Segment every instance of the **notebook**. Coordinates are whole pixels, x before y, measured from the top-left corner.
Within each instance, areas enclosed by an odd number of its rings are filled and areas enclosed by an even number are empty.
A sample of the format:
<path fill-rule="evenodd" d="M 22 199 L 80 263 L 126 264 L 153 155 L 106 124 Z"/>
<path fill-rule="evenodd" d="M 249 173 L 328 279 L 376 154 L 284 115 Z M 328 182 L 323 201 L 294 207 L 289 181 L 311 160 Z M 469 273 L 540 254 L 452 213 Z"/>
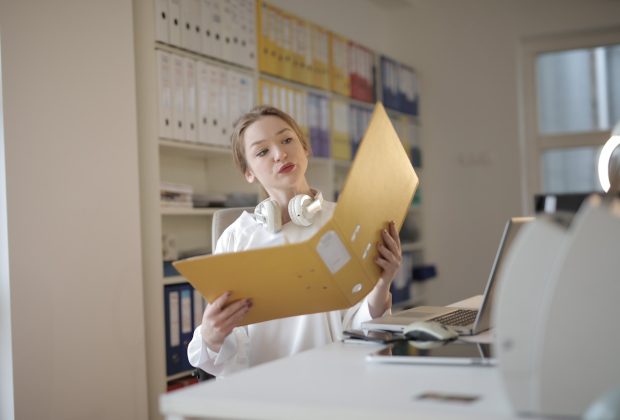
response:
<path fill-rule="evenodd" d="M 502 262 L 509 248 L 521 227 L 534 218 L 531 217 L 513 217 L 506 222 L 499 245 L 484 292 L 483 298 L 479 310 L 469 308 L 424 306 L 417 307 L 361 323 L 363 330 L 381 330 L 402 332 L 406 326 L 413 322 L 420 321 L 437 321 L 454 329 L 461 335 L 475 335 L 490 328 L 493 298 L 497 282 L 497 278 L 501 268 Z"/>

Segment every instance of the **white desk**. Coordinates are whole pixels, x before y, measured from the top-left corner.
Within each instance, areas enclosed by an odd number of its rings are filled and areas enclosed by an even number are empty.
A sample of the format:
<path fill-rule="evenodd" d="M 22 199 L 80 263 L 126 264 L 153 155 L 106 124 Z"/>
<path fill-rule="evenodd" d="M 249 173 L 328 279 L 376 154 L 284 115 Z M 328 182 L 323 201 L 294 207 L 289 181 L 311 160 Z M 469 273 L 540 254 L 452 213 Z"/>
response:
<path fill-rule="evenodd" d="M 497 369 L 492 367 L 397 365 L 365 362 L 366 354 L 381 346 L 369 344 L 346 344 L 338 342 L 243 371 L 226 378 L 199 384 L 160 396 L 160 411 L 170 420 L 190 418 L 297 419 L 380 419 L 384 418 L 449 419 L 491 419 L 496 420 L 517 418 L 512 413 L 503 391 Z M 429 391 L 480 396 L 478 400 L 472 403 L 441 402 L 415 399 L 419 395 Z"/>

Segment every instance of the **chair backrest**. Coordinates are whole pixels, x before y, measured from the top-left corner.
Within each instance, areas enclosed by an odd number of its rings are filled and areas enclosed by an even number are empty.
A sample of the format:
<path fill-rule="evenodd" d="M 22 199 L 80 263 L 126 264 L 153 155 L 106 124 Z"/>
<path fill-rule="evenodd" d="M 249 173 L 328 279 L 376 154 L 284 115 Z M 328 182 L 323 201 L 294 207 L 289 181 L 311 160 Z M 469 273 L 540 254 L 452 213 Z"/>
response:
<path fill-rule="evenodd" d="M 254 209 L 254 207 L 236 207 L 232 208 L 226 208 L 218 210 L 213 214 L 212 227 L 212 250 L 215 250 L 216 245 L 219 238 L 225 229 L 237 219 L 242 213 L 244 211 L 252 212 Z"/>

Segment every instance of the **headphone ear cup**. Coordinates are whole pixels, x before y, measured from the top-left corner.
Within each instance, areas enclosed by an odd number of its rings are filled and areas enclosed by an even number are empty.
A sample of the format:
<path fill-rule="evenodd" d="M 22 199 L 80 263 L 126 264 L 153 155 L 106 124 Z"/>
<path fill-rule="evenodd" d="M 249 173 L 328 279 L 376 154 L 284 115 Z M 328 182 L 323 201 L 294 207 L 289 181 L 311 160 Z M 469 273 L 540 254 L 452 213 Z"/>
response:
<path fill-rule="evenodd" d="M 308 205 L 312 202 L 312 198 L 309 196 L 304 194 L 300 194 L 295 196 L 289 201 L 288 206 L 288 210 L 291 221 L 297 225 L 304 226 L 311 226 L 314 215 L 310 216 L 307 213 L 306 209 Z"/>
<path fill-rule="evenodd" d="M 255 219 L 261 223 L 270 233 L 275 233 L 281 230 L 282 224 L 282 216 L 280 206 L 273 200 L 267 199 L 258 204 L 254 212 L 256 216 Z"/>

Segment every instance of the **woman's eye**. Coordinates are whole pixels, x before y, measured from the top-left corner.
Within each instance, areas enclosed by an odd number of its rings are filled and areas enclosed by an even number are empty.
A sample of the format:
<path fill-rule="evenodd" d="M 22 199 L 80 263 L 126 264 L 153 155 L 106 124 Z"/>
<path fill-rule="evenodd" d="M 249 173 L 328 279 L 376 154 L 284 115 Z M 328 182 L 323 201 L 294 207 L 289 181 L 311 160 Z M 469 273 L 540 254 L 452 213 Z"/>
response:
<path fill-rule="evenodd" d="M 261 149 L 256 155 L 257 157 L 261 157 L 266 155 L 268 151 L 268 149 Z"/>
<path fill-rule="evenodd" d="M 284 144 L 288 144 L 292 142 L 294 140 L 291 138 L 286 138 L 283 142 Z"/>

